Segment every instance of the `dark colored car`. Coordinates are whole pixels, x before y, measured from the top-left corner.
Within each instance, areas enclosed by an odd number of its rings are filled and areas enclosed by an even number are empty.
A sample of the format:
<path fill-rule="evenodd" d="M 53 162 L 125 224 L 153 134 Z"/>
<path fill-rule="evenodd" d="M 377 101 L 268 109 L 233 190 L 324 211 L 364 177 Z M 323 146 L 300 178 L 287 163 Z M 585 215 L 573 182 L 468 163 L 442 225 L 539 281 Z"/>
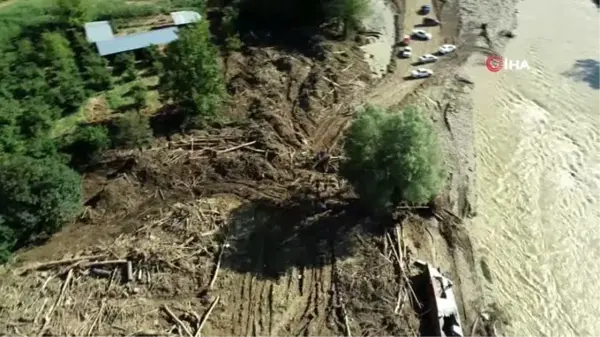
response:
<path fill-rule="evenodd" d="M 425 15 L 429 14 L 431 10 L 431 6 L 429 5 L 423 5 L 420 10 L 420 14 Z"/>
<path fill-rule="evenodd" d="M 423 19 L 423 26 L 436 26 L 440 25 L 440 22 L 438 20 L 431 18 L 427 17 Z"/>

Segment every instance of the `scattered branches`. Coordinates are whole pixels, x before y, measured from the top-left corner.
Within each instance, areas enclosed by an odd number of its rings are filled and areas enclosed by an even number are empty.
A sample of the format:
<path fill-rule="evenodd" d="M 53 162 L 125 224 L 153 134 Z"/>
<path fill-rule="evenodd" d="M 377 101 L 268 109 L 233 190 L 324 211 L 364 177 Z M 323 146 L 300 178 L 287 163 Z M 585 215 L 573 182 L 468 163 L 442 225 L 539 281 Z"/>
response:
<path fill-rule="evenodd" d="M 194 336 L 194 337 L 198 337 L 201 335 L 201 331 L 205 323 L 215 307 L 218 303 L 220 299 L 220 296 L 217 296 L 208 309 L 202 318 L 199 325 L 195 335 Z"/>
<path fill-rule="evenodd" d="M 162 308 L 186 333 L 188 336 L 189 337 L 194 337 L 194 336 L 189 329 L 187 325 L 182 322 L 170 309 L 165 303 Z"/>

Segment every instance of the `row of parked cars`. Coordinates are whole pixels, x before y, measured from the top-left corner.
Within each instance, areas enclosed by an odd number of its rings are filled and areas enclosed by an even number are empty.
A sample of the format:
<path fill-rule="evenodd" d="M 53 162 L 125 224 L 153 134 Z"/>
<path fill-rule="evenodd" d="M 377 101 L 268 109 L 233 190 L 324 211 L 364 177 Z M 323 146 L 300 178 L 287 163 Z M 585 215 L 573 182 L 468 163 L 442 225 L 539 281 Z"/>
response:
<path fill-rule="evenodd" d="M 426 54 L 419 57 L 416 63 L 420 65 L 436 62 L 440 56 L 446 55 L 456 50 L 456 46 L 451 44 L 444 44 L 439 47 L 437 53 L 436 51 L 437 56 L 433 54 Z M 433 71 L 429 69 L 423 68 L 417 68 L 410 73 L 413 78 L 422 78 L 429 77 L 433 75 Z M 408 46 L 404 48 L 401 56 L 405 58 L 412 58 L 412 48 Z"/>
<path fill-rule="evenodd" d="M 432 34 L 422 29 L 414 29 L 411 35 L 405 37 L 404 43 L 405 47 L 400 53 L 400 56 L 407 59 L 412 57 L 412 48 L 408 45 L 411 39 L 416 40 L 427 41 L 432 39 Z M 420 65 L 436 62 L 439 57 L 453 52 L 456 48 L 456 46 L 451 44 L 444 44 L 439 47 L 438 51 L 433 54 L 426 54 L 419 57 L 416 63 Z M 432 76 L 434 71 L 422 67 L 415 69 L 411 72 L 411 77 L 416 78 L 424 78 Z M 426 26 L 436 26 L 440 24 L 437 20 L 430 18 L 424 18 L 421 27 Z M 430 13 L 431 9 L 430 5 L 423 5 L 419 11 L 422 16 Z"/>

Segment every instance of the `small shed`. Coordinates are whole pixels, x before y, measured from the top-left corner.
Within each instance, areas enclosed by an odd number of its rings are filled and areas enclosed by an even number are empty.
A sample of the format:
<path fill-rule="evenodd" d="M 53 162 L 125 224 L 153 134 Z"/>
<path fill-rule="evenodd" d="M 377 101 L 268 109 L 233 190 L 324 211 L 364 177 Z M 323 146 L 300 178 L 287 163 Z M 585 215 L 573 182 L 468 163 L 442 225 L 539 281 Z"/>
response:
<path fill-rule="evenodd" d="M 97 21 L 85 23 L 84 27 L 87 41 L 90 43 L 93 43 L 101 41 L 110 40 L 114 38 L 113 31 L 109 21 Z"/>
<path fill-rule="evenodd" d="M 177 33 L 179 28 L 175 27 L 166 28 L 145 32 L 116 37 L 110 40 L 98 41 L 96 44 L 100 55 L 103 56 L 139 49 L 148 47 L 152 45 L 160 45 L 167 44 L 178 39 Z"/>
<path fill-rule="evenodd" d="M 198 13 L 193 11 L 176 11 L 178 12 L 174 12 L 170 13 L 171 16 L 175 25 L 183 25 L 191 23 L 200 21 L 202 16 Z"/>

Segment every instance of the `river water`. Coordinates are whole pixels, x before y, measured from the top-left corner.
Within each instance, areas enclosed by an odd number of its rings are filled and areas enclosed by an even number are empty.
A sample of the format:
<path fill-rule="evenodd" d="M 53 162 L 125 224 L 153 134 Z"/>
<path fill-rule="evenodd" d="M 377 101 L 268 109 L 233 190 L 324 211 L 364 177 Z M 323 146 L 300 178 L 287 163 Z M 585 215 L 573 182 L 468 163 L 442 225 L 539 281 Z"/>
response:
<path fill-rule="evenodd" d="M 477 255 L 485 260 L 491 273 L 490 281 L 485 282 L 485 294 L 502 307 L 512 322 L 506 334 L 526 336 L 600 336 L 600 136 L 598 67 L 600 44 L 599 12 L 591 0 L 524 0 L 519 4 L 518 27 L 503 56 L 510 60 L 526 60 L 530 69 L 508 70 L 492 73 L 479 63 L 469 65 L 469 73 L 476 83 L 475 94 L 476 145 L 478 153 L 478 214 L 470 231 Z"/>

